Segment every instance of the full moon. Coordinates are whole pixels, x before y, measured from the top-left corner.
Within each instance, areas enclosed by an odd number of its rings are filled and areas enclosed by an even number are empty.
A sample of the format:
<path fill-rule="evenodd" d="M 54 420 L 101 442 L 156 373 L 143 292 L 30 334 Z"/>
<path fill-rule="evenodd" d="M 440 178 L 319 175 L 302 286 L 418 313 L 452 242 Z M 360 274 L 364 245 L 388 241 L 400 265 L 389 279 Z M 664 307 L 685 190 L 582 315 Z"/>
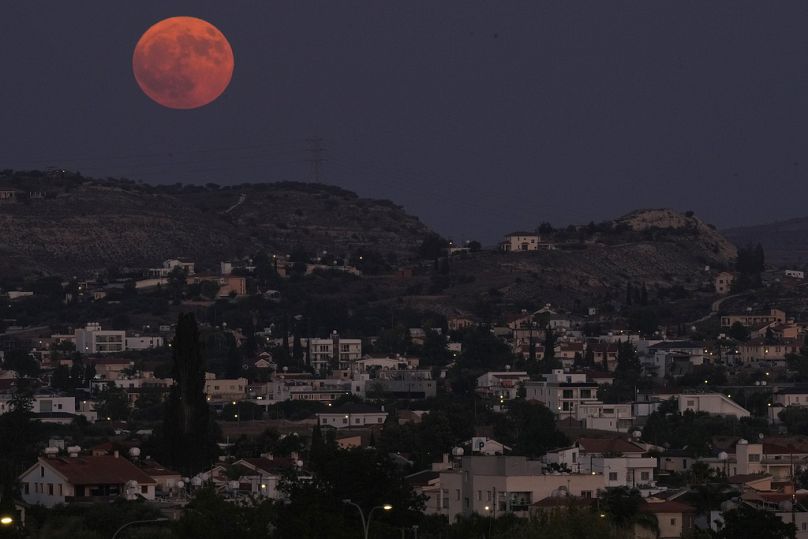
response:
<path fill-rule="evenodd" d="M 204 20 L 192 17 L 173 17 L 160 21 L 151 27 L 142 35 L 135 48 L 132 62 L 135 79 L 145 94 L 160 105 L 175 109 L 193 109 L 209 104 L 222 94 L 230 82 L 234 66 L 233 52 L 227 39 L 216 27 Z"/>

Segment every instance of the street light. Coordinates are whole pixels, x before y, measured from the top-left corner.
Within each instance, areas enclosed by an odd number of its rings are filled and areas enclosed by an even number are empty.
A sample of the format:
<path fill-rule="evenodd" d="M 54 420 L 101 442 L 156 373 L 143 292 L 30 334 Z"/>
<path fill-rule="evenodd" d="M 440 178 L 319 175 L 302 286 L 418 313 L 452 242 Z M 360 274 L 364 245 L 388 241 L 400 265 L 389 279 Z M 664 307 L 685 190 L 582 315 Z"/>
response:
<path fill-rule="evenodd" d="M 349 499 L 343 499 L 342 502 L 349 505 L 356 507 L 360 514 L 363 530 L 364 535 L 364 539 L 368 539 L 369 535 L 369 530 L 372 516 L 374 511 L 378 509 L 381 509 L 385 511 L 389 511 L 393 508 L 391 504 L 386 504 L 379 506 L 375 506 L 371 508 L 369 512 L 366 521 L 364 512 L 362 508 L 357 504 L 353 502 Z"/>
<path fill-rule="evenodd" d="M 116 530 L 111 539 L 116 539 L 121 531 L 129 526 L 142 524 L 157 523 L 169 521 L 169 518 L 156 518 L 158 519 L 144 520 L 132 521 L 124 524 Z"/>
<path fill-rule="evenodd" d="M 9 526 L 13 524 L 14 520 L 12 516 L 8 515 L 3 515 L 0 519 L 0 525 L 4 526 Z"/>

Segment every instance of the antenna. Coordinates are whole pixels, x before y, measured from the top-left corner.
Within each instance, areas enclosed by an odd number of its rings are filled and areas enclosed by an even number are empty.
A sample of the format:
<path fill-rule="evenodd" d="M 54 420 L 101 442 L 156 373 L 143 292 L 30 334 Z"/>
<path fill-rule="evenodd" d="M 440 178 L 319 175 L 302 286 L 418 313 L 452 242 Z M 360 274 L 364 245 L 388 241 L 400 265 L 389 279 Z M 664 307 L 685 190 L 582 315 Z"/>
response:
<path fill-rule="evenodd" d="M 306 138 L 308 146 L 307 150 L 310 156 L 306 161 L 311 164 L 311 180 L 315 182 L 319 183 L 321 178 L 321 170 L 323 162 L 326 160 L 324 156 L 325 150 L 323 146 L 323 139 L 319 137 Z"/>

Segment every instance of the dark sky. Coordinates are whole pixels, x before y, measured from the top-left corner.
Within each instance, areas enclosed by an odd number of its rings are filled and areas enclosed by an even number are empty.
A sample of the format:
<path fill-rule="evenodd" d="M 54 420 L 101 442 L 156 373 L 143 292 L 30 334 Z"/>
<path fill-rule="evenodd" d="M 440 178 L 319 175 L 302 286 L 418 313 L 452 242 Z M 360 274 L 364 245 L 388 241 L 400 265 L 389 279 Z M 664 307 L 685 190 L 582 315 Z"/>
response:
<path fill-rule="evenodd" d="M 305 138 L 323 136 L 328 153 L 322 179 L 366 196 L 392 199 L 441 232 L 458 240 L 478 238 L 489 244 L 511 229 L 607 219 L 638 207 L 689 209 L 720 227 L 808 215 L 808 157 L 808 1 L 793 1 L 431 0 L 80 1 L 4 2 L 0 10 L 0 126 L 0 168 L 67 167 L 92 176 L 122 176 L 156 182 L 236 182 L 310 179 Z M 131 71 L 131 54 L 140 34 L 160 19 L 178 15 L 196 16 L 214 23 L 231 41 L 237 63 L 231 84 L 221 99 L 203 109 L 172 111 L 153 103 L 138 89 Z"/>

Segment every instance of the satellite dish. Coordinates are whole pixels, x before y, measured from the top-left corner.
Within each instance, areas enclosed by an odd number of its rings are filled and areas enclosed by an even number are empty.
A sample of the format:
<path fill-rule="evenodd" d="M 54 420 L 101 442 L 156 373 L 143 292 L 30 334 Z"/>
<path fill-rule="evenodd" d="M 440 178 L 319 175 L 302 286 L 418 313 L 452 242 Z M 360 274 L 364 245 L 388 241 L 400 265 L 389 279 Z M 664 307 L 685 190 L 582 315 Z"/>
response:
<path fill-rule="evenodd" d="M 141 452 L 139 448 L 137 447 L 132 447 L 129 451 L 129 455 L 134 458 L 135 458 L 139 457 Z"/>
<path fill-rule="evenodd" d="M 185 486 L 185 482 L 181 480 L 179 480 L 176 484 L 176 485 L 179 489 L 183 489 Z"/>
<path fill-rule="evenodd" d="M 718 454 L 718 458 L 720 461 L 724 461 L 728 460 L 728 453 L 723 451 Z"/>

